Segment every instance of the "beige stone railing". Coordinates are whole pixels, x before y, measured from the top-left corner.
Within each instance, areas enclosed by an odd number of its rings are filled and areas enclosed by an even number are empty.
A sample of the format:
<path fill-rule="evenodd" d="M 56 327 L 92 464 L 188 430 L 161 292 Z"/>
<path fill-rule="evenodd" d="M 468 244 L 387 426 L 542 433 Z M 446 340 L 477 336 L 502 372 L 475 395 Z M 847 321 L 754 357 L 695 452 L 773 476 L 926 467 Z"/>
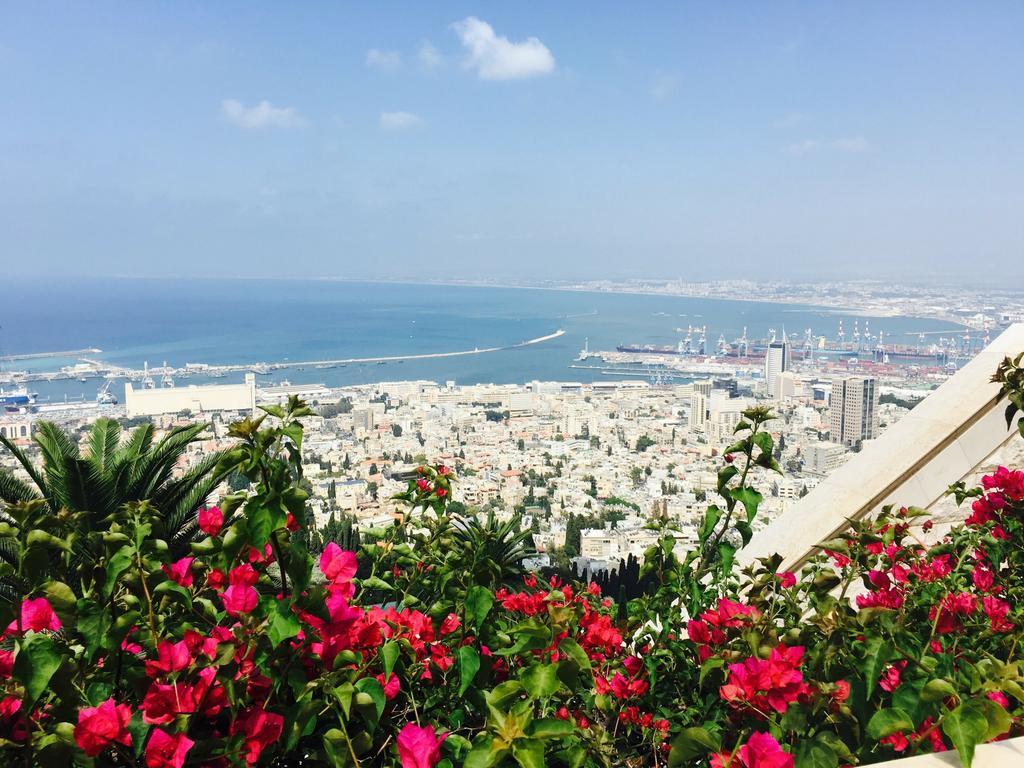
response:
<path fill-rule="evenodd" d="M 1024 324 L 1014 324 L 898 422 L 874 440 L 758 534 L 740 554 L 742 563 L 777 553 L 783 556 L 783 569 L 797 569 L 824 542 L 843 532 L 849 521 L 871 516 L 888 503 L 928 507 L 938 501 L 951 483 L 972 473 L 986 458 L 1017 433 L 1007 431 L 1003 405 L 997 402 L 998 385 L 989 381 L 1003 357 L 1024 352 Z"/>

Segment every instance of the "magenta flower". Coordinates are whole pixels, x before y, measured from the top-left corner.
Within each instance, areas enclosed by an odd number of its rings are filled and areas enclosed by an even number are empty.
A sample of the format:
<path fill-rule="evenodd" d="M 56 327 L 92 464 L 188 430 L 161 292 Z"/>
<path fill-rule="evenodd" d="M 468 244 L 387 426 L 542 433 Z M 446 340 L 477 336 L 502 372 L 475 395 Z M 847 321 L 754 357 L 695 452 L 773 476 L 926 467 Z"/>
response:
<path fill-rule="evenodd" d="M 397 746 L 402 768 L 432 768 L 440 761 L 440 747 L 448 734 L 442 734 L 439 738 L 432 726 L 420 727 L 413 723 L 407 723 L 397 737 Z"/>

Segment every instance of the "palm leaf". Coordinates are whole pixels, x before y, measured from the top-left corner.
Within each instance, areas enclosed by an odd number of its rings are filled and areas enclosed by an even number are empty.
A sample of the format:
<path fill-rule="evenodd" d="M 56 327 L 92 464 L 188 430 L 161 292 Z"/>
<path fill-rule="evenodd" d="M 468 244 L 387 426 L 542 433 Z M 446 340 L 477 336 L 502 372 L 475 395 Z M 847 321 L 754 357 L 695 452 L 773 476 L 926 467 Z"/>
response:
<path fill-rule="evenodd" d="M 100 470 L 88 459 L 66 457 L 63 475 L 68 498 L 67 509 L 91 513 L 87 516 L 90 530 L 98 529 L 97 523 L 116 511 L 119 505 L 114 488 L 108 476 Z"/>
<path fill-rule="evenodd" d="M 31 486 L 15 476 L 7 469 L 0 468 L 0 500 L 9 504 L 13 504 L 22 501 L 29 501 L 40 498 L 38 494 Z"/>
<path fill-rule="evenodd" d="M 35 439 L 43 455 L 43 465 L 47 480 L 48 495 L 53 506 L 57 507 L 72 508 L 67 481 L 67 460 L 75 461 L 80 458 L 78 447 L 65 432 L 53 423 L 44 421 L 39 423 Z"/>
<path fill-rule="evenodd" d="M 29 475 L 41 495 L 45 497 L 47 495 L 46 484 L 44 477 L 21 449 L 21 448 L 4 436 L 0 434 L 0 444 L 4 445 L 7 449 L 18 461 Z"/>
<path fill-rule="evenodd" d="M 183 455 L 188 445 L 196 440 L 207 427 L 204 423 L 173 429 L 137 462 L 127 492 L 132 498 L 143 499 L 151 499 L 157 489 L 168 479 L 179 458 Z"/>
<path fill-rule="evenodd" d="M 110 475 L 116 487 L 123 495 L 137 463 L 151 449 L 155 429 L 152 423 L 146 423 L 136 428 L 129 437 L 118 449 L 109 466 Z"/>
<path fill-rule="evenodd" d="M 94 424 L 90 432 L 88 443 L 89 447 L 89 461 L 102 471 L 106 469 L 114 460 L 120 440 L 121 430 L 119 423 L 112 419 L 100 418 Z"/>

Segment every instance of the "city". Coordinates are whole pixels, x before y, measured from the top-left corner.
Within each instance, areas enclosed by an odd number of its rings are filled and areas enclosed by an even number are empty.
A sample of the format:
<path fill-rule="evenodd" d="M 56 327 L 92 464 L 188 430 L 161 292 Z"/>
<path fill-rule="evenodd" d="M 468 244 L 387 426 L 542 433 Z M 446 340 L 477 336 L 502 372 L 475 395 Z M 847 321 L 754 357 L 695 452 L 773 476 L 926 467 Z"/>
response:
<path fill-rule="evenodd" d="M 1024 765 L 1024 173 L 1024 2 L 883 2 L 433 2 L 40 0 L 0 4 L 0 521 L 0 768 L 1019 768 Z"/>
<path fill-rule="evenodd" d="M 639 558 L 657 536 L 648 527 L 658 517 L 678 525 L 680 552 L 693 545 L 707 507 L 716 500 L 716 469 L 746 408 L 766 404 L 776 416 L 766 427 L 775 437 L 782 477 L 763 476 L 768 491 L 757 526 L 764 526 L 843 463 L 849 451 L 862 449 L 949 375 L 946 366 L 895 365 L 856 358 L 798 357 L 793 343 L 770 341 L 759 360 L 747 354 L 730 364 L 718 363 L 716 375 L 675 384 L 662 375 L 650 379 L 459 386 L 454 382 L 400 381 L 331 390 L 320 385 L 257 386 L 254 374 L 246 374 L 244 384 L 213 384 L 135 389 L 129 382 L 123 408 L 109 403 L 11 407 L 0 418 L 0 432 L 31 452 L 34 423 L 42 416 L 78 432 L 100 416 L 153 420 L 160 428 L 212 419 L 212 436 L 194 448 L 197 456 L 229 446 L 226 424 L 260 405 L 299 395 L 309 400 L 321 415 L 306 422 L 304 478 L 311 484 L 315 526 L 325 529 L 331 517 L 351 516 L 359 524 L 375 528 L 401 517 L 405 508 L 392 500 L 418 465 L 439 462 L 454 468 L 459 479 L 454 499 L 467 514 L 517 519 L 534 533 L 538 569 L 571 552 L 579 571 L 614 570 L 631 555 Z M 665 356 L 640 353 L 608 353 L 630 371 L 662 362 Z M 566 530 L 573 517 L 595 525 L 580 532 L 578 541 L 566 542 Z M 5 464 L 17 471 L 13 456 Z"/>

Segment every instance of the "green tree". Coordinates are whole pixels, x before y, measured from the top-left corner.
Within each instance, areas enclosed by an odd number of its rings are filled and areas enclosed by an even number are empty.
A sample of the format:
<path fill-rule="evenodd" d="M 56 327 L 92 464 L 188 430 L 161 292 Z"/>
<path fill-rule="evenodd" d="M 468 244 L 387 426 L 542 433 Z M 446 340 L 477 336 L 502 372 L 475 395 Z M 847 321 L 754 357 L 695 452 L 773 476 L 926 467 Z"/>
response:
<path fill-rule="evenodd" d="M 394 437 L 398 438 L 402 436 L 403 429 L 402 429 L 401 425 L 397 424 L 392 424 L 391 430 Z"/>
<path fill-rule="evenodd" d="M 655 445 L 655 441 L 645 434 L 636 439 L 635 450 L 638 452 L 644 452 L 648 448 Z"/>
<path fill-rule="evenodd" d="M 20 448 L 0 435 L 0 441 L 21 465 L 31 479 L 31 483 L 22 482 L 9 470 L 0 468 L 0 500 L 10 504 L 20 501 L 43 500 L 51 514 L 74 513 L 78 536 L 77 551 L 87 557 L 93 556 L 93 532 L 105 529 L 105 520 L 130 502 L 148 501 L 158 512 L 163 527 L 162 536 L 175 556 L 185 555 L 197 530 L 197 511 L 229 472 L 220 470 L 217 465 L 224 453 L 206 453 L 178 476 L 173 476 L 190 445 L 200 440 L 209 425 L 199 424 L 173 428 L 157 442 L 152 423 L 139 426 L 124 439 L 120 425 L 115 420 L 100 418 L 89 429 L 84 454 L 70 436 L 55 424 L 44 421 L 39 423 L 34 439 L 42 456 L 42 467 L 35 466 Z"/>
<path fill-rule="evenodd" d="M 579 556 L 581 549 L 581 527 L 579 519 L 574 513 L 570 513 L 567 521 L 565 539 L 564 549 L 567 556 L 572 557 Z"/>

